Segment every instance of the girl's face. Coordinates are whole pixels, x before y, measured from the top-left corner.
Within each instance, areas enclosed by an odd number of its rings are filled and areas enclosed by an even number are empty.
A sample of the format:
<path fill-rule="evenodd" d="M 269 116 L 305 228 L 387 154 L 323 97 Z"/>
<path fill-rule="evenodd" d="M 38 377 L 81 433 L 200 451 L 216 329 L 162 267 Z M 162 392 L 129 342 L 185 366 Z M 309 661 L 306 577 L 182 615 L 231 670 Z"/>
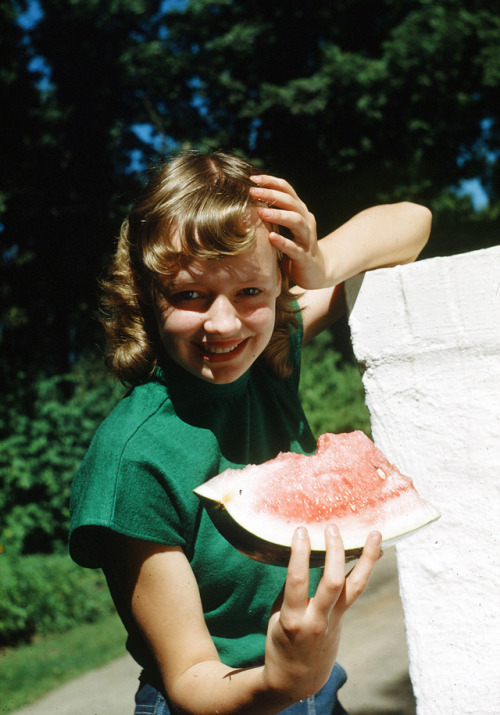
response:
<path fill-rule="evenodd" d="M 237 256 L 206 260 L 195 260 L 179 270 L 155 299 L 155 314 L 160 336 L 166 351 L 172 359 L 192 374 L 214 384 L 226 384 L 234 381 L 247 371 L 268 344 L 274 329 L 276 300 L 281 290 L 281 274 L 277 265 L 277 254 L 268 239 L 269 232 L 263 223 L 259 222 L 256 229 L 256 241 L 252 250 Z"/>

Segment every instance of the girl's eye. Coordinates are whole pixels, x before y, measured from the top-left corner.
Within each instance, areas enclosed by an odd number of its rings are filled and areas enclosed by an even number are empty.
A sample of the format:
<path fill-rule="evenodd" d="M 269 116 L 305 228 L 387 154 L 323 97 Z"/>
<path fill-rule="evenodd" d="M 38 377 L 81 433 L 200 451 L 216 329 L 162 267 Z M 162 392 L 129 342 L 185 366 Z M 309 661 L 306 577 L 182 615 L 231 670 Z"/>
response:
<path fill-rule="evenodd" d="M 173 294 L 169 297 L 170 302 L 174 304 L 178 304 L 185 303 L 197 300 L 204 297 L 202 294 L 195 290 L 187 290 L 183 291 L 180 291 Z"/>
<path fill-rule="evenodd" d="M 183 291 L 177 295 L 183 299 L 188 300 L 195 299 L 199 297 L 201 297 L 201 295 L 198 291 L 192 290 L 185 290 L 187 291 Z"/>
<path fill-rule="evenodd" d="M 244 289 L 240 292 L 245 296 L 249 296 L 250 297 L 259 295 L 262 291 L 258 288 L 254 287 L 249 287 Z"/>

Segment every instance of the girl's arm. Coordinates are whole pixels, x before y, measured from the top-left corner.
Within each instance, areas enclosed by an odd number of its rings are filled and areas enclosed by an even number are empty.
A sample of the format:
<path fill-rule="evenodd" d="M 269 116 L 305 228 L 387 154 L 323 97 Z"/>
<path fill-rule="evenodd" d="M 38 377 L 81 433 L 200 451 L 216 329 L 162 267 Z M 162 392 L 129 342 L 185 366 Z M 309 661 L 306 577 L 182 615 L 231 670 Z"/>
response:
<path fill-rule="evenodd" d="M 408 263 L 416 259 L 428 240 L 431 226 L 431 213 L 426 207 L 408 202 L 380 205 L 364 210 L 320 240 L 317 239 L 315 219 L 290 185 L 284 180 L 265 175 L 251 177 L 258 186 L 250 189 L 252 196 L 267 203 L 268 207 L 259 208 L 259 216 L 263 221 L 286 227 L 291 232 L 293 240 L 274 232 L 269 235 L 270 242 L 285 255 L 284 270 L 298 287 L 305 289 L 299 301 L 304 310 L 305 342 L 337 318 L 342 309 L 342 291 L 333 289 L 350 277 L 371 269 Z"/>
<path fill-rule="evenodd" d="M 191 568 L 181 549 L 115 536 L 105 571 L 115 599 L 125 605 L 142 631 L 156 658 L 169 697 L 179 712 L 194 715 L 233 714 L 274 715 L 300 699 L 310 696 L 324 685 L 333 667 L 338 648 L 343 614 L 363 591 L 380 554 L 380 533 L 371 534 L 360 559 L 347 578 L 344 574 L 344 549 L 337 527 L 327 527 L 327 558 L 323 576 L 313 599 L 308 599 L 309 558 L 310 548 L 307 531 L 298 529 L 294 539 L 281 607 L 271 615 L 266 644 L 265 665 L 256 668 L 234 669 L 221 663 L 204 621 L 199 591 Z"/>

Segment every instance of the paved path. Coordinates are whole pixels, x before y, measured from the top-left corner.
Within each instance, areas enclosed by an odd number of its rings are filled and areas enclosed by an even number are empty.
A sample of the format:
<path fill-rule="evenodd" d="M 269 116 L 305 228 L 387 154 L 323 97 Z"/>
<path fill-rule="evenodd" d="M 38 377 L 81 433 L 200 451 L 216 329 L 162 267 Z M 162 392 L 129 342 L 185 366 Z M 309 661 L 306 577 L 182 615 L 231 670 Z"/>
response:
<path fill-rule="evenodd" d="M 415 715 L 415 704 L 408 676 L 408 660 L 402 610 L 399 597 L 394 549 L 389 549 L 378 564 L 367 591 L 346 615 L 343 637 L 339 659 L 349 674 L 349 679 L 341 692 L 343 705 L 351 715 Z M 63 686 L 34 704 L 17 711 L 14 715 L 133 715 L 133 697 L 137 685 L 138 667 L 128 655 L 100 669 L 91 672 Z"/>
<path fill-rule="evenodd" d="M 379 563 L 366 591 L 346 614 L 338 660 L 345 668 L 349 676 L 346 685 L 340 690 L 342 703 L 351 715 L 416 715 L 415 701 L 408 673 L 408 656 L 402 607 L 399 596 L 395 548 L 390 548 Z"/>

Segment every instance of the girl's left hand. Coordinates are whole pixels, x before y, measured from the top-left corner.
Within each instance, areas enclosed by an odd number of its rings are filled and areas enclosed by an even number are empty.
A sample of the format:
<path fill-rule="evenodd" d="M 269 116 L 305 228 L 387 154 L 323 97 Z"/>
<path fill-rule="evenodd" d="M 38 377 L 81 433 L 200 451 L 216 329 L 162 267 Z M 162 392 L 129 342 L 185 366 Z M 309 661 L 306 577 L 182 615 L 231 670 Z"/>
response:
<path fill-rule="evenodd" d="M 295 531 L 292 543 L 292 549 L 281 603 L 276 603 L 269 622 L 265 654 L 264 675 L 271 690 L 284 693 L 292 702 L 308 697 L 319 690 L 326 683 L 334 665 L 338 651 L 344 615 L 364 590 L 380 556 L 381 534 L 375 531 L 368 536 L 361 557 L 347 577 L 345 575 L 345 555 L 343 542 L 337 526 L 331 524 L 325 531 L 326 557 L 323 573 L 314 596 L 309 597 L 310 538 L 305 528 L 300 528 Z"/>
<path fill-rule="evenodd" d="M 269 238 L 272 245 L 284 254 L 283 270 L 295 284 L 304 289 L 315 289 L 325 286 L 325 262 L 318 243 L 315 218 L 290 184 L 285 180 L 267 175 L 255 175 L 250 178 L 257 186 L 250 188 L 251 197 L 269 204 L 257 210 L 262 221 L 287 228 L 292 235 L 293 240 L 271 230 Z"/>

